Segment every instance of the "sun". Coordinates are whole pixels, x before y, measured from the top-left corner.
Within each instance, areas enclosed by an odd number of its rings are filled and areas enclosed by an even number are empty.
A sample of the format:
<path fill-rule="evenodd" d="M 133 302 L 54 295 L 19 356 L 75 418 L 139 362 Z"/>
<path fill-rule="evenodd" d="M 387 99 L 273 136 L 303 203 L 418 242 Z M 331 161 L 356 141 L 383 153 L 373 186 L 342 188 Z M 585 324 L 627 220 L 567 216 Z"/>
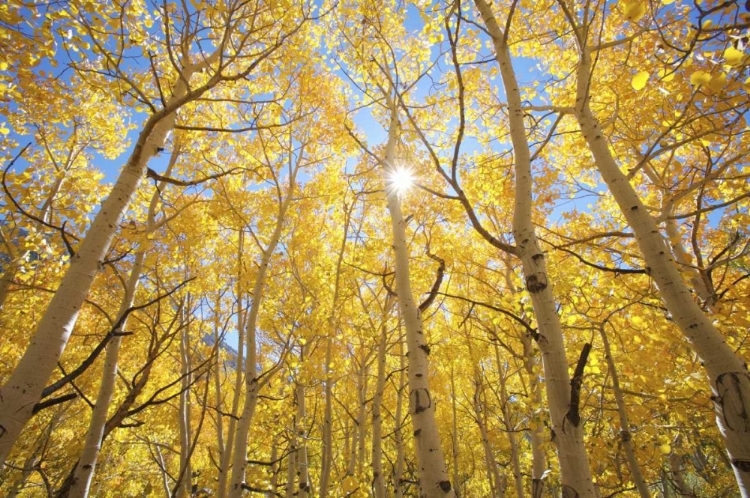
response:
<path fill-rule="evenodd" d="M 411 169 L 403 166 L 398 166 L 389 172 L 387 180 L 387 188 L 389 192 L 394 192 L 400 196 L 409 191 L 414 184 L 415 178 Z"/>

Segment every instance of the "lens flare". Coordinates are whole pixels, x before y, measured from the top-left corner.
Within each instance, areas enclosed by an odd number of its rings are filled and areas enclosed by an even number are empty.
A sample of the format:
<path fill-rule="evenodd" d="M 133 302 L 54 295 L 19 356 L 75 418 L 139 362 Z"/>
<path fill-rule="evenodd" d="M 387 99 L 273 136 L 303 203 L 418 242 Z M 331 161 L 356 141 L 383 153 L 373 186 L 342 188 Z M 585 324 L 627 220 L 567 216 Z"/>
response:
<path fill-rule="evenodd" d="M 399 166 L 391 171 L 388 176 L 388 188 L 389 192 L 394 192 L 398 195 L 404 195 L 414 184 L 415 178 L 410 168 Z"/>

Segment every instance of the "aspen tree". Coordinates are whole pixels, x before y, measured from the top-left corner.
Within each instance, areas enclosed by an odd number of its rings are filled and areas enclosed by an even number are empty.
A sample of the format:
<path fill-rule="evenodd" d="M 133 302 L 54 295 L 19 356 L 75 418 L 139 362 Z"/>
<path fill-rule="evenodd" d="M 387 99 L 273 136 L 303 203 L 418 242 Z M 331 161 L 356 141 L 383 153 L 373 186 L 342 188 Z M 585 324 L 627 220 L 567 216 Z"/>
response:
<path fill-rule="evenodd" d="M 78 497 L 86 497 L 89 493 L 92 478 L 95 472 L 100 451 L 108 412 L 114 392 L 118 366 L 119 353 L 123 338 L 121 334 L 127 327 L 127 316 L 123 316 L 133 304 L 136 292 L 143 268 L 145 252 L 142 248 L 136 255 L 117 317 L 120 328 L 113 333 L 117 334 L 107 345 L 104 368 L 98 394 L 85 439 L 83 450 L 76 468 L 72 486 L 69 496 Z M 148 209 L 146 231 L 149 232 L 154 229 L 156 211 L 159 201 L 159 193 L 155 192 L 150 201 Z M 167 171 L 168 176 L 178 154 L 176 149 Z M 165 184 L 161 181 L 160 188 L 164 188 Z"/>
<path fill-rule="evenodd" d="M 428 350 L 422 328 L 421 313 L 414 301 L 409 278 L 409 261 L 405 227 L 406 221 L 402 214 L 397 190 L 392 188 L 387 191 L 388 208 L 391 217 L 395 258 L 397 302 L 404 321 L 408 351 L 410 411 L 416 446 L 419 471 L 420 488 L 427 498 L 438 497 L 453 497 L 455 494 L 448 476 L 435 417 L 435 404 L 430 390 Z M 392 95 L 385 94 L 388 103 L 390 118 L 384 161 L 385 167 L 383 172 L 386 184 L 397 167 L 397 145 L 400 133 L 397 103 Z"/>
<path fill-rule="evenodd" d="M 167 91 L 160 103 L 150 103 L 153 112 L 145 120 L 131 153 L 111 191 L 97 213 L 85 237 L 76 251 L 58 289 L 37 326 L 29 345 L 11 375 L 0 389 L 0 462 L 4 463 L 23 428 L 32 416 L 33 409 L 65 348 L 83 303 L 100 268 L 118 228 L 121 219 L 146 171 L 148 162 L 163 150 L 168 134 L 174 129 L 178 110 L 225 82 L 236 81 L 247 78 L 259 64 L 276 52 L 302 25 L 292 26 L 292 30 L 270 33 L 258 32 L 256 36 L 271 35 L 262 48 L 252 47 L 254 40 L 248 36 L 235 45 L 228 42 L 244 19 L 255 16 L 252 4 L 232 10 L 225 18 L 218 40 L 222 40 L 212 53 L 195 55 L 188 53 L 187 47 L 195 33 L 189 30 L 203 30 L 199 24 L 185 27 L 184 52 L 178 55 L 170 53 L 175 79 L 160 86 Z M 85 16 L 80 15 L 76 22 L 91 39 L 95 47 L 113 62 L 118 58 L 106 52 L 107 40 L 101 41 Z M 125 75 L 125 67 L 112 68 L 116 77 L 129 83 L 131 91 L 143 96 L 143 90 Z M 186 24 L 191 17 L 191 12 L 185 12 Z M 168 31 L 172 29 L 165 20 L 164 29 Z"/>
<path fill-rule="evenodd" d="M 574 31 L 579 58 L 576 70 L 577 80 L 574 111 L 581 132 L 588 146 L 596 167 L 632 230 L 650 276 L 654 281 L 669 313 L 702 361 L 710 383 L 716 415 L 716 422 L 723 437 L 742 497 L 750 497 L 750 393 L 750 378 L 745 361 L 727 344 L 725 338 L 695 301 L 679 270 L 670 250 L 669 243 L 626 176 L 621 170 L 608 145 L 599 122 L 591 108 L 591 80 L 594 48 L 591 43 L 589 27 L 580 23 L 564 3 L 559 2 L 567 21 Z"/>
<path fill-rule="evenodd" d="M 272 257 L 280 240 L 288 210 L 294 197 L 297 184 L 297 175 L 301 167 L 302 159 L 301 151 L 296 159 L 292 157 L 290 149 L 288 159 L 288 184 L 285 192 L 279 191 L 278 207 L 274 229 L 265 247 L 261 247 L 261 256 L 252 292 L 253 299 L 248 314 L 245 332 L 245 342 L 242 346 L 245 350 L 245 394 L 244 405 L 234 435 L 231 479 L 228 494 L 229 498 L 238 498 L 242 495 L 247 463 L 247 441 L 250 428 L 257 404 L 260 390 L 271 378 L 267 371 L 264 379 L 260 378 L 257 369 L 258 362 L 257 353 L 257 338 L 258 318 L 263 298 L 267 275 Z"/>
<path fill-rule="evenodd" d="M 488 3 L 484 0 L 475 0 L 475 4 L 492 39 L 508 103 L 508 118 L 515 165 L 515 197 L 513 217 L 513 233 L 516 244 L 514 248 L 505 247 L 521 260 L 527 290 L 531 297 L 539 332 L 536 342 L 541 351 L 546 381 L 547 397 L 555 443 L 557 448 L 564 496 L 597 497 L 584 444 L 582 426 L 577 406 L 571 405 L 571 384 L 561 325 L 546 268 L 545 257 L 539 246 L 532 222 L 532 186 L 531 155 L 527 139 L 520 91 L 512 64 L 508 42 L 509 34 L 500 28 Z M 490 240 L 496 240 L 485 231 L 484 236 Z"/>

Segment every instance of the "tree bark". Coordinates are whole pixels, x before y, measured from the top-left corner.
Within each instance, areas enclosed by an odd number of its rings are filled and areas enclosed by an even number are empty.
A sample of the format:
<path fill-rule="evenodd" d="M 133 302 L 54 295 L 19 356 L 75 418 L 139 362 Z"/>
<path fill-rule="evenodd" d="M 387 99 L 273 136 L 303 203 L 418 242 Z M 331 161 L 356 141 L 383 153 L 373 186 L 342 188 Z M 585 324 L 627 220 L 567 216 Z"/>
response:
<path fill-rule="evenodd" d="M 286 196 L 280 204 L 275 227 L 267 246 L 263 251 L 255 281 L 252 295 L 253 299 L 247 320 L 245 335 L 245 356 L 247 360 L 245 364 L 245 398 L 243 410 L 234 435 L 234 451 L 229 494 L 229 498 L 240 498 L 242 494 L 246 467 L 247 439 L 251 423 L 257 405 L 258 397 L 261 386 L 257 370 L 257 350 L 256 337 L 258 317 L 264 292 L 265 280 L 272 257 L 280 239 L 286 214 L 294 195 L 298 167 L 294 166 L 290 171 L 289 186 Z"/>
<path fill-rule="evenodd" d="M 391 218 L 395 258 L 396 288 L 398 304 L 404 321 L 408 351 L 410 413 L 417 452 L 419 482 L 423 495 L 427 498 L 453 498 L 455 494 L 448 476 L 435 417 L 435 407 L 429 384 L 429 371 L 428 347 L 423 333 L 421 316 L 412 294 L 409 272 L 409 259 L 406 235 L 406 222 L 402 214 L 398 193 L 391 188 L 387 195 L 387 203 Z M 384 173 L 385 178 L 396 166 L 396 147 L 400 129 L 395 101 L 389 99 L 391 113 L 385 159 L 387 169 Z"/>
<path fill-rule="evenodd" d="M 706 370 L 713 395 L 716 421 L 725 443 L 741 495 L 746 498 L 750 497 L 750 377 L 745 363 L 726 342 L 723 336 L 694 300 L 671 255 L 669 244 L 612 155 L 600 126 L 590 107 L 589 81 L 592 70 L 591 48 L 584 45 L 580 47 L 580 55 L 575 112 L 582 134 L 588 145 L 596 166 L 632 230 L 650 276 L 654 281 L 672 318 L 699 356 Z"/>
<path fill-rule="evenodd" d="M 230 472 L 240 402 L 242 398 L 242 385 L 245 374 L 245 361 L 244 350 L 247 313 L 243 308 L 244 289 L 242 287 L 242 258 L 244 250 L 244 233 L 241 229 L 239 233 L 237 260 L 238 267 L 237 290 L 237 303 L 238 308 L 237 319 L 238 343 L 233 394 L 230 419 L 228 425 L 226 443 L 220 461 L 220 469 L 218 479 L 218 496 L 222 497 L 227 495 L 226 491 Z"/>
<path fill-rule="evenodd" d="M 96 215 L 86 236 L 70 262 L 68 269 L 37 327 L 24 354 L 8 380 L 0 389 L 0 464 L 4 463 L 15 442 L 32 415 L 33 407 L 39 400 L 46 383 L 60 360 L 81 309 L 94 279 L 101 267 L 121 219 L 131 200 L 141 179 L 145 176 L 148 161 L 162 150 L 168 133 L 173 130 L 176 117 L 175 111 L 186 102 L 187 83 L 195 70 L 204 65 L 206 61 L 199 64 L 189 64 L 183 70 L 183 75 L 174 86 L 172 95 L 163 109 L 151 115 L 146 121 L 136 142 L 133 152 L 122 170 L 113 188 Z"/>
<path fill-rule="evenodd" d="M 385 386 L 386 351 L 387 343 L 387 318 L 386 314 L 390 309 L 387 303 L 384 307 L 384 315 L 382 319 L 380 339 L 378 344 L 377 361 L 377 377 L 374 397 L 372 403 L 372 463 L 373 481 L 372 483 L 374 498 L 386 498 L 386 494 L 385 477 L 383 472 L 382 451 L 382 420 L 381 407 Z"/>
<path fill-rule="evenodd" d="M 651 498 L 651 494 L 645 481 L 636 457 L 632 441 L 632 435 L 629 430 L 629 424 L 626 407 L 623 394 L 620 388 L 619 378 L 611 351 L 610 344 L 603 325 L 598 328 L 602 339 L 605 355 L 612 381 L 612 387 L 617 407 L 620 426 L 620 436 L 622 445 L 626 455 L 631 478 L 642 498 Z"/>
<path fill-rule="evenodd" d="M 515 198 L 513 222 L 513 232 L 516 245 L 516 254 L 521 260 L 527 290 L 530 295 L 539 330 L 537 342 L 542 354 L 551 424 L 561 470 L 561 482 L 564 498 L 593 498 L 598 496 L 593 480 L 584 443 L 582 423 L 569 419 L 568 412 L 571 407 L 571 382 L 561 326 L 552 289 L 547 274 L 545 257 L 538 244 L 532 220 L 532 187 L 531 156 L 526 134 L 521 96 L 506 38 L 507 34 L 502 32 L 486 0 L 474 0 L 492 39 L 508 103 L 508 116 L 515 166 Z"/>

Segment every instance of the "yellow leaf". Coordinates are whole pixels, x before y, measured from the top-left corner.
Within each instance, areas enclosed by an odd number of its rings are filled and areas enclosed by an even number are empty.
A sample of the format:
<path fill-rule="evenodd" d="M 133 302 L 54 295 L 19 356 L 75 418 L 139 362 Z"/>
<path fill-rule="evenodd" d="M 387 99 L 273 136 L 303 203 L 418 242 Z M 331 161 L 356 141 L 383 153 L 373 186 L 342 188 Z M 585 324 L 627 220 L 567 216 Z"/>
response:
<path fill-rule="evenodd" d="M 9 66 L 7 62 L 5 61 L 1 61 L 0 64 L 0 70 L 4 71 L 8 69 Z"/>
<path fill-rule="evenodd" d="M 750 92 L 750 76 L 748 79 L 747 78 L 743 84 L 744 87 L 747 92 Z"/>
<path fill-rule="evenodd" d="M 665 5 L 669 5 L 673 3 L 675 1 L 673 0 L 662 0 L 662 3 Z"/>
<path fill-rule="evenodd" d="M 8 135 L 9 133 L 9 129 L 3 124 L 4 125 L 0 125 L 0 134 L 4 135 Z"/>
<path fill-rule="evenodd" d="M 738 65 L 742 61 L 744 54 L 743 52 L 733 47 L 729 47 L 724 51 L 723 55 L 726 63 L 732 66 Z"/>
<path fill-rule="evenodd" d="M 640 90 L 645 87 L 650 75 L 648 71 L 642 71 L 634 75 L 631 81 L 631 86 L 636 90 Z"/>
<path fill-rule="evenodd" d="M 712 76 L 708 72 L 704 71 L 696 71 L 691 75 L 690 79 L 690 83 L 695 86 L 706 84 L 710 82 Z"/>
<path fill-rule="evenodd" d="M 644 2 L 634 1 L 625 4 L 624 10 L 625 18 L 630 22 L 637 22 L 646 14 L 647 8 Z"/>
<path fill-rule="evenodd" d="M 712 77 L 708 87 L 714 92 L 718 92 L 726 86 L 727 77 L 725 73 L 718 73 Z"/>
<path fill-rule="evenodd" d="M 668 455 L 671 451 L 671 447 L 669 444 L 665 443 L 666 444 L 662 444 L 659 448 L 660 452 L 664 455 Z"/>

